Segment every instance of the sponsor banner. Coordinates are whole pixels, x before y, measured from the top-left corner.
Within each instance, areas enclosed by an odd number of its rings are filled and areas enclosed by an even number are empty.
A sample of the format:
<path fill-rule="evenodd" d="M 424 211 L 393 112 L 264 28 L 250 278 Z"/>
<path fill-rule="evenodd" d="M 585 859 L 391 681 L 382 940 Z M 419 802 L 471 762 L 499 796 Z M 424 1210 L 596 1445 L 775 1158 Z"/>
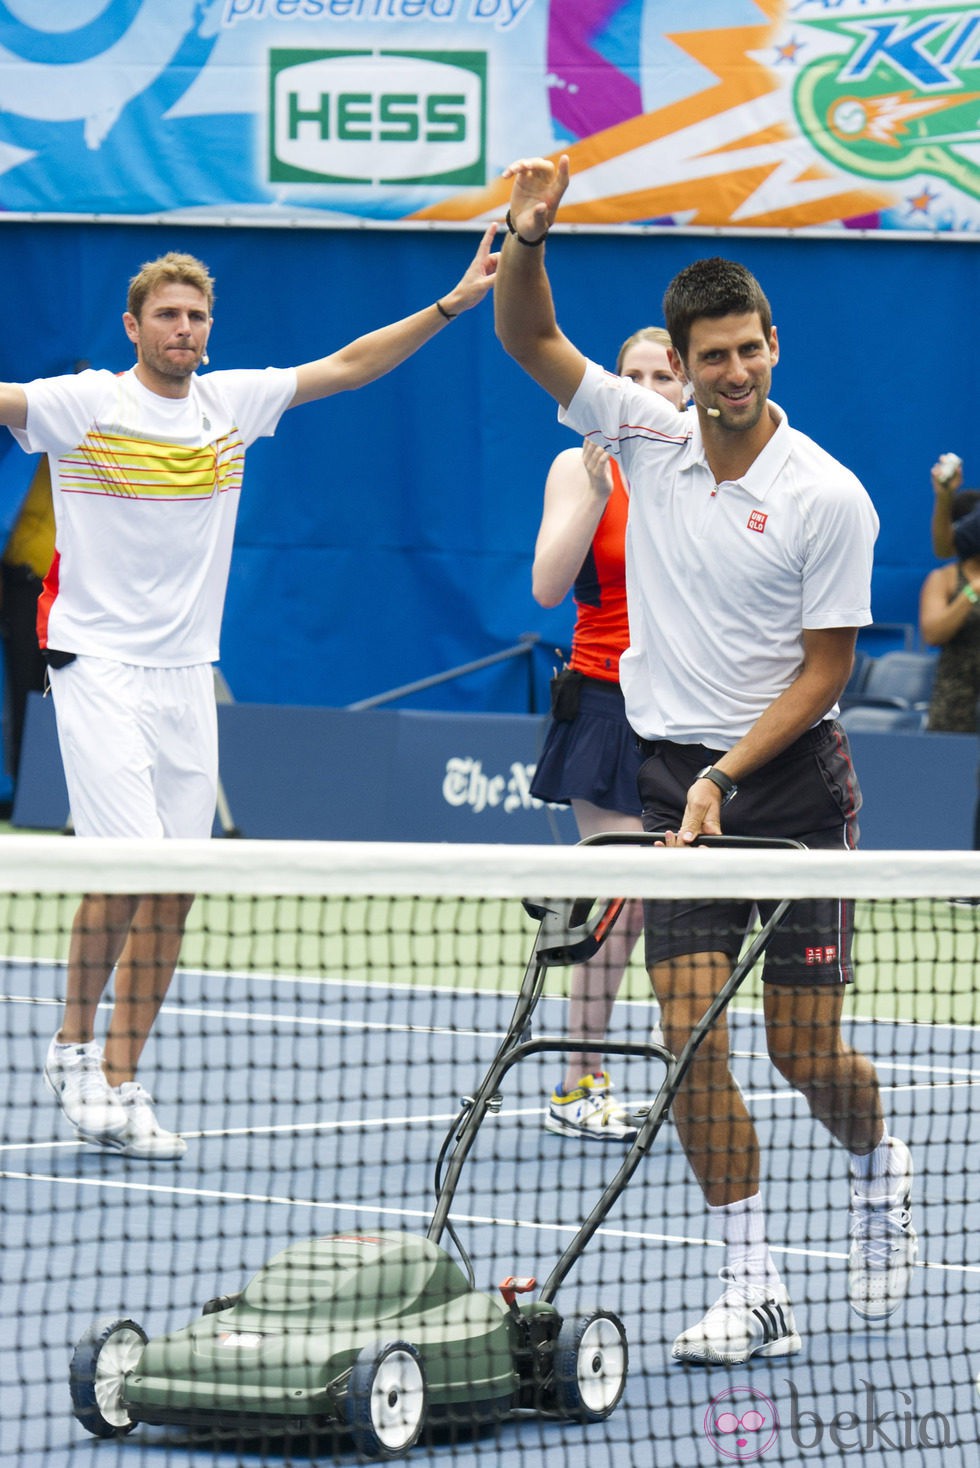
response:
<path fill-rule="evenodd" d="M 500 172 L 516 156 L 571 154 L 573 179 L 561 216 L 564 223 L 713 229 L 980 232 L 980 1 L 942 0 L 618 0 L 0 0 L 0 209 L 13 214 L 275 223 L 464 223 L 498 216 L 507 193 Z"/>

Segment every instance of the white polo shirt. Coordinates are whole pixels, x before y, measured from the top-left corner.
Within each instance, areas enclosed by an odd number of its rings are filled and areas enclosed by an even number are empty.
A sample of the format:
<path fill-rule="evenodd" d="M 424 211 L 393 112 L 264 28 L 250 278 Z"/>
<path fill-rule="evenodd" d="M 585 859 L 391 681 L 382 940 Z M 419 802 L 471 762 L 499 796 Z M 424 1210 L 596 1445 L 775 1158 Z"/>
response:
<path fill-rule="evenodd" d="M 144 666 L 175 667 L 214 662 L 219 658 L 219 636 L 247 446 L 260 436 L 271 435 L 296 392 L 294 369 L 218 371 L 191 379 L 187 397 L 173 400 L 149 391 L 131 370 L 118 375 L 101 369 L 26 383 L 27 425 L 13 435 L 25 450 L 49 454 L 57 544 L 38 610 L 42 646 Z"/>
<path fill-rule="evenodd" d="M 696 410 L 679 414 L 664 398 L 590 362 L 577 393 L 558 419 L 601 444 L 621 460 L 630 490 L 626 567 L 630 644 L 620 661 L 620 675 L 630 724 L 641 737 L 728 749 L 744 736 L 774 699 L 792 683 L 802 667 L 802 631 L 870 624 L 870 580 L 878 518 L 868 495 L 855 476 L 803 434 L 792 429 L 782 411 L 776 432 L 743 478 L 718 485 L 706 462 Z"/>

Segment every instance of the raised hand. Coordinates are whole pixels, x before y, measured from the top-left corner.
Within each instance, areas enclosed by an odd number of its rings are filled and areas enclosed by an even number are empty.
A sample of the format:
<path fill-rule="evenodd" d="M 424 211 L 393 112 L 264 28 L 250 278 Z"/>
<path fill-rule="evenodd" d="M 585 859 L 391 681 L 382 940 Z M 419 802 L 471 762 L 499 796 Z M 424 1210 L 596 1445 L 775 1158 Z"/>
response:
<path fill-rule="evenodd" d="M 556 164 L 547 158 L 519 159 L 504 169 L 502 176 L 513 180 L 510 204 L 510 218 L 513 229 L 529 244 L 543 237 L 554 222 L 560 201 L 569 183 L 569 159 L 563 153 Z"/>
<path fill-rule="evenodd" d="M 441 298 L 444 307 L 454 314 L 459 314 L 472 308 L 480 303 L 493 287 L 499 256 L 491 252 L 491 247 L 498 225 L 493 222 L 484 233 L 475 255 L 458 283 L 451 292 Z"/>
<path fill-rule="evenodd" d="M 963 482 L 963 473 L 962 460 L 955 453 L 943 453 L 931 471 L 931 480 L 934 492 L 939 494 L 945 491 L 952 495 L 960 490 Z"/>
<path fill-rule="evenodd" d="M 582 462 L 590 480 L 593 492 L 599 499 L 608 499 L 612 489 L 612 480 L 609 468 L 610 456 L 608 452 L 593 440 L 585 439 L 582 446 Z"/>

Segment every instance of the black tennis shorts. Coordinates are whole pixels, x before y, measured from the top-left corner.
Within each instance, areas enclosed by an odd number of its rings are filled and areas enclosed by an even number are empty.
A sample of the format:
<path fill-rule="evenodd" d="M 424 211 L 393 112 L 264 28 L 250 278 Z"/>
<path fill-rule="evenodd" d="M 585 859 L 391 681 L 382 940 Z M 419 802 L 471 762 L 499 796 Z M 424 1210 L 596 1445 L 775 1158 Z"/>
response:
<path fill-rule="evenodd" d="M 845 732 L 836 721 L 827 720 L 811 729 L 769 764 L 739 782 L 738 794 L 722 810 L 722 823 L 725 834 L 798 840 L 811 849 L 853 850 L 858 840 L 857 813 L 862 801 Z M 795 901 L 768 944 L 764 960 L 763 981 L 776 984 L 831 985 L 852 982 L 853 901 L 844 898 Z M 700 901 L 649 901 L 645 903 L 646 959 L 648 967 L 677 957 L 710 952 L 724 954 L 734 963 L 757 912 L 764 922 L 778 904 L 760 899 L 758 903 L 736 900 Z M 723 752 L 700 745 L 683 745 L 665 741 L 640 741 L 646 758 L 637 777 L 645 831 L 678 830 L 683 815 L 687 793 L 699 770 L 721 758 Z"/>

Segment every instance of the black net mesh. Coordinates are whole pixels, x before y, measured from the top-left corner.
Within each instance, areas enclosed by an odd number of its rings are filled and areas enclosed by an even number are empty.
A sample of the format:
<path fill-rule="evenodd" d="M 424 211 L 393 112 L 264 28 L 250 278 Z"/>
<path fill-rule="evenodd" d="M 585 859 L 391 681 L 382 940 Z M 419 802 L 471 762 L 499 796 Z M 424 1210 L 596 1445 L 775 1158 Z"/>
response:
<path fill-rule="evenodd" d="M 837 1462 L 847 1452 L 881 1464 L 974 1464 L 980 1424 L 980 1233 L 978 878 L 968 856 L 862 854 L 356 847 L 235 843 L 156 847 L 19 838 L 6 843 L 2 931 L 2 1431 L 6 1461 L 32 1464 L 290 1464 L 403 1457 L 423 1463 L 646 1465 Z M 119 1015 L 160 1004 L 137 1070 L 141 1126 L 101 1134 L 49 1056 L 58 1027 L 85 1024 L 77 986 L 93 997 L 111 904 L 79 896 L 86 889 L 141 903 L 141 941 L 121 957 L 90 1026 L 107 1062 L 124 1048 Z M 773 936 L 748 923 L 761 951 L 679 1072 L 688 1033 L 731 972 L 705 902 L 752 893 L 766 914 L 791 897 Z M 691 928 L 702 948 L 659 959 L 657 1005 L 644 964 L 642 896 L 671 904 L 646 911 L 650 927 Z M 882 1119 L 893 1144 L 881 1151 L 855 1210 L 850 1157 L 880 1140 Z M 840 938 L 807 916 L 810 893 L 841 913 Z M 832 982 L 853 921 L 853 986 Z M 182 941 L 171 892 L 196 892 Z M 570 899 L 594 890 L 629 891 L 627 904 Z"/>

